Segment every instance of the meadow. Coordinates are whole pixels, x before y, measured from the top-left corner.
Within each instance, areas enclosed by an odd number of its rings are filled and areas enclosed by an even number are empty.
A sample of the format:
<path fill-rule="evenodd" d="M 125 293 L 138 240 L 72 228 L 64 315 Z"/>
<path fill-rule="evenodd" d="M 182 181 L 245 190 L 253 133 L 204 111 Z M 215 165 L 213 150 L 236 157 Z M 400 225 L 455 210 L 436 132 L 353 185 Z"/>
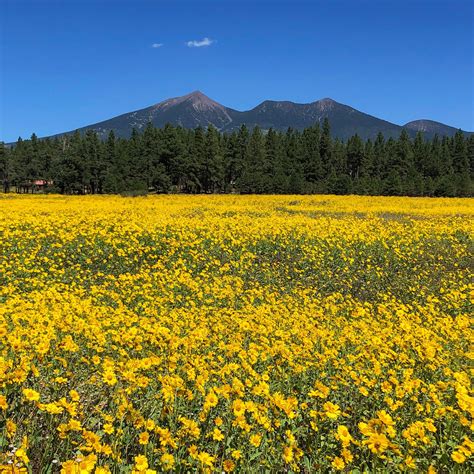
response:
<path fill-rule="evenodd" d="M 0 472 L 63 473 L 272 472 L 472 472 L 474 466 L 471 315 L 473 310 L 472 264 L 474 199 L 320 196 L 165 195 L 144 197 L 13 195 L 0 195 Z"/>

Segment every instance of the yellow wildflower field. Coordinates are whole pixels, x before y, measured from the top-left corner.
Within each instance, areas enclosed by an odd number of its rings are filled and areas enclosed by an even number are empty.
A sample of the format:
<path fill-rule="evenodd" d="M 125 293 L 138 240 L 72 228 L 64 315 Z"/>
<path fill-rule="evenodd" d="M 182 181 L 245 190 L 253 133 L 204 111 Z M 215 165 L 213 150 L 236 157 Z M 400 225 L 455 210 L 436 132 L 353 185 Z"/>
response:
<path fill-rule="evenodd" d="M 245 472 L 467 472 L 473 469 L 473 398 L 471 388 L 472 241 L 474 200 L 344 196 L 152 196 L 132 198 L 105 196 L 5 196 L 0 196 L 0 472 L 64 473 Z"/>

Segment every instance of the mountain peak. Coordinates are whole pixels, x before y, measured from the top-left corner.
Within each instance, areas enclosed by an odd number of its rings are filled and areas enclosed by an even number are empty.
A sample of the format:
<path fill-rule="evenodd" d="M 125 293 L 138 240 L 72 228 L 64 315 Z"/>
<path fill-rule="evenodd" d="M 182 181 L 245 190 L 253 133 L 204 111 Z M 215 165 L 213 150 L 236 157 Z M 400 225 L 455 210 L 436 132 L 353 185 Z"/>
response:
<path fill-rule="evenodd" d="M 189 104 L 197 111 L 202 111 L 217 108 L 225 108 L 220 104 L 211 99 L 199 90 L 194 91 L 185 95 L 165 100 L 155 105 L 154 108 L 164 110 L 176 105 L 185 103 Z"/>
<path fill-rule="evenodd" d="M 427 119 L 419 119 L 407 123 L 402 126 L 406 129 L 416 132 L 420 132 L 427 133 L 432 135 L 437 134 L 441 136 L 445 135 L 452 136 L 459 130 L 439 122 Z"/>
<path fill-rule="evenodd" d="M 203 102 L 215 102 L 210 99 L 210 98 L 200 91 L 196 90 L 192 92 L 187 94 L 180 97 L 178 97 L 178 99 L 182 99 L 183 101 L 188 100 L 195 102 L 199 101 Z"/>
<path fill-rule="evenodd" d="M 337 103 L 337 102 L 330 98 L 324 98 L 319 100 L 318 100 L 314 103 L 318 109 L 322 112 L 324 112 L 329 111 L 333 109 Z"/>
<path fill-rule="evenodd" d="M 207 98 L 208 97 L 199 90 L 196 90 L 186 95 L 189 97 L 203 97 Z"/>
<path fill-rule="evenodd" d="M 194 104 L 202 106 L 212 107 L 216 106 L 223 107 L 200 91 L 196 90 L 185 96 L 184 95 L 182 99 L 189 100 Z"/>
<path fill-rule="evenodd" d="M 404 127 L 416 130 L 423 131 L 429 130 L 429 128 L 432 128 L 444 124 L 440 124 L 442 123 L 427 119 L 420 119 L 405 123 Z"/>
<path fill-rule="evenodd" d="M 325 97 L 327 98 L 323 98 L 319 100 L 318 101 L 318 102 L 329 103 L 333 103 L 337 102 L 332 99 L 333 98 Z"/>

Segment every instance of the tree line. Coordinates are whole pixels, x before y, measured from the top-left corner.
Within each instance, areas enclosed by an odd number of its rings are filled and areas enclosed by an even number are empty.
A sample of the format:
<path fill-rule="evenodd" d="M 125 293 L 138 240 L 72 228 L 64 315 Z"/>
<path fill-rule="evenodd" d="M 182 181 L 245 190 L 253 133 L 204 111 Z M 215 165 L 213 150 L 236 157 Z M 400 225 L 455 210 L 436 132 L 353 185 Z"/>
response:
<path fill-rule="evenodd" d="M 5 186 L 19 186 L 41 179 L 51 183 L 47 191 L 71 194 L 94 193 L 144 193 L 148 192 L 215 193 L 239 192 L 244 193 L 308 194 L 315 193 L 428 196 L 473 196 L 474 135 L 467 137 L 459 130 L 454 137 L 436 137 L 426 141 L 420 132 L 412 139 L 404 129 L 398 139 L 391 138 L 385 139 L 381 133 L 373 140 L 364 141 L 356 134 L 345 142 L 331 137 L 329 122 L 326 118 L 322 126 L 318 124 L 300 131 L 290 128 L 285 132 L 270 130 L 264 132 L 258 126 L 250 130 L 245 126 L 230 134 L 222 134 L 212 126 L 190 130 L 170 125 L 158 129 L 149 124 L 142 133 L 133 130 L 130 139 L 116 138 L 112 130 L 104 142 L 92 131 L 39 140 L 34 133 L 28 141 L 20 138 L 12 148 L 0 143 L 0 176 Z"/>

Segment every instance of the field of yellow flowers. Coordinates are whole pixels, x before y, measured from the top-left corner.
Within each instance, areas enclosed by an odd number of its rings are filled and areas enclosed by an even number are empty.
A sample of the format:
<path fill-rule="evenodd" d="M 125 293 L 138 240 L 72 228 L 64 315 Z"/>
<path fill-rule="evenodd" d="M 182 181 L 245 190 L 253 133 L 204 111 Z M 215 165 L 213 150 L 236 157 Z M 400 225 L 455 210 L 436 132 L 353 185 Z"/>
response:
<path fill-rule="evenodd" d="M 471 389 L 472 333 L 470 326 L 473 299 L 472 272 L 474 199 L 457 199 L 309 196 L 152 196 L 133 198 L 102 196 L 0 196 L 0 472 L 62 473 L 249 472 L 473 472 L 473 398 Z"/>

